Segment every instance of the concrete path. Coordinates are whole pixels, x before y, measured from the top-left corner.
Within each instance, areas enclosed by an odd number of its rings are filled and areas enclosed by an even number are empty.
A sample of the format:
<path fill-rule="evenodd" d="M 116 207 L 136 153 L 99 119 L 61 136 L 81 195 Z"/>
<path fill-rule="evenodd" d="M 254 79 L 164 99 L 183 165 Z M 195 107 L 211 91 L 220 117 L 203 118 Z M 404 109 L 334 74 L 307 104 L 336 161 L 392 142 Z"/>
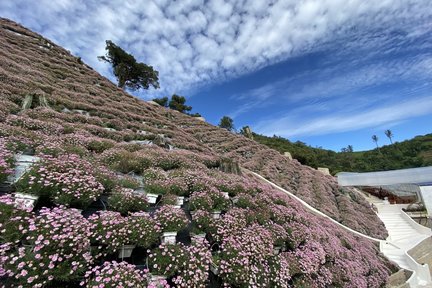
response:
<path fill-rule="evenodd" d="M 407 282 L 410 284 L 410 287 L 432 287 L 432 281 L 428 265 L 422 265 L 416 262 L 408 253 L 408 251 L 415 247 L 427 238 L 432 236 L 432 231 L 428 228 L 421 225 L 416 222 L 405 213 L 401 209 L 407 205 L 392 205 L 385 201 L 380 202 L 382 203 L 374 203 L 378 210 L 378 215 L 385 225 L 390 236 L 386 240 L 386 242 L 381 243 L 380 248 L 381 252 L 390 260 L 397 264 L 402 268 L 408 270 L 413 271 L 413 274 Z"/>

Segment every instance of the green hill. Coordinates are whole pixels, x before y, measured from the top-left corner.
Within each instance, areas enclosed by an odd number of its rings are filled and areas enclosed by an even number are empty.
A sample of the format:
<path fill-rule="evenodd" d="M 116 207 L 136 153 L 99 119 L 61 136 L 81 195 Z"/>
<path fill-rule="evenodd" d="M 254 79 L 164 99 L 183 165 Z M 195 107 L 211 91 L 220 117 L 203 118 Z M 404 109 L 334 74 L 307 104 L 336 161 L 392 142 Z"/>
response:
<path fill-rule="evenodd" d="M 417 136 L 412 139 L 383 146 L 378 149 L 356 152 L 336 152 L 324 149 L 311 147 L 300 141 L 292 142 L 287 139 L 277 136 L 269 137 L 257 134 L 254 134 L 254 140 L 282 153 L 286 151 L 290 152 L 294 159 L 296 159 L 302 164 L 310 166 L 315 168 L 320 167 L 328 167 L 332 174 L 342 171 L 362 172 L 388 170 L 428 166 L 432 165 L 432 134 Z"/>

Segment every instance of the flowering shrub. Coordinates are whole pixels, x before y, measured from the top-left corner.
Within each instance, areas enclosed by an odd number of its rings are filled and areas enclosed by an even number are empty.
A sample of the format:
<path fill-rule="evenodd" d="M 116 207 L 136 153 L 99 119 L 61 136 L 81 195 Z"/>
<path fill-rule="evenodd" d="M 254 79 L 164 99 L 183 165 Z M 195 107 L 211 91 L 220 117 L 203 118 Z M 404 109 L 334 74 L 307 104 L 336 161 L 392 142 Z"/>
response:
<path fill-rule="evenodd" d="M 184 248 L 186 256 L 185 264 L 179 269 L 178 276 L 174 277 L 173 282 L 179 287 L 204 287 L 208 280 L 208 272 L 212 257 L 211 253 L 208 247 L 208 244 L 205 240 L 200 242 L 196 242 L 191 245 Z"/>
<path fill-rule="evenodd" d="M 269 231 L 257 225 L 255 225 L 243 230 L 243 233 L 229 236 L 223 239 L 222 246 L 222 250 L 219 255 L 218 263 L 221 276 L 225 283 L 235 286 L 268 286 L 270 279 L 270 271 L 267 259 L 273 255 L 273 244 L 271 239 L 271 235 Z"/>
<path fill-rule="evenodd" d="M 0 236 L 1 242 L 5 242 L 18 243 L 22 238 L 28 231 L 28 222 L 31 216 L 30 211 L 24 207 L 17 206 L 14 199 L 11 195 L 7 194 L 0 197 Z"/>
<path fill-rule="evenodd" d="M 119 212 L 123 214 L 127 214 L 129 212 L 145 211 L 148 207 L 148 203 L 147 198 L 144 193 L 138 193 L 134 192 L 134 190 L 126 188 L 118 188 L 112 192 L 108 199 L 108 204 L 111 209 Z"/>
<path fill-rule="evenodd" d="M 45 208 L 41 209 L 39 215 L 31 218 L 30 217 L 27 236 L 25 240 L 32 248 L 30 254 L 26 247 L 15 247 L 9 244 L 3 245 L 0 249 L 0 266 L 2 266 L 6 274 L 16 279 L 17 284 L 26 286 L 41 287 L 46 285 L 53 280 L 60 281 L 70 281 L 80 277 L 92 262 L 92 258 L 90 254 L 90 225 L 81 215 L 76 209 L 67 209 L 63 207 L 58 207 L 51 209 Z"/>
<path fill-rule="evenodd" d="M 213 224 L 214 220 L 209 212 L 204 210 L 197 210 L 194 212 L 193 219 L 193 225 L 192 232 L 195 234 L 199 234 L 204 232 L 207 233 L 214 233 L 214 226 Z"/>
<path fill-rule="evenodd" d="M 0 183 L 4 182 L 7 178 L 13 171 L 12 169 L 13 161 L 14 160 L 12 152 L 7 148 L 7 143 L 5 139 L 1 138 L 0 139 Z"/>
<path fill-rule="evenodd" d="M 120 249 L 123 245 L 130 244 L 129 236 L 131 232 L 128 225 L 128 218 L 121 216 L 120 212 L 106 211 L 100 211 L 97 213 L 92 215 L 88 218 L 91 225 L 91 238 L 92 244 L 98 245 L 98 250 L 102 251 L 98 256 L 104 255 L 108 253 L 113 253 Z"/>
<path fill-rule="evenodd" d="M 101 265 L 97 266 L 86 272 L 85 276 L 85 280 L 81 282 L 81 286 L 85 286 L 89 288 L 98 287 L 114 288 L 117 287 L 126 287 L 147 288 L 147 276 L 145 271 L 138 270 L 135 266 L 130 264 L 126 262 L 119 262 L 113 261 L 111 262 L 105 262 Z"/>
<path fill-rule="evenodd" d="M 146 169 L 150 167 L 151 161 L 149 158 L 137 154 L 123 149 L 118 149 L 114 148 L 104 151 L 101 155 L 102 161 L 106 164 L 112 169 L 119 172 L 124 173 L 131 173 L 129 172 L 142 173 Z"/>
<path fill-rule="evenodd" d="M 184 246 L 180 244 L 163 244 L 159 246 L 159 247 L 147 252 L 149 253 L 147 261 L 150 272 L 154 275 L 159 275 L 169 277 L 173 276 L 185 266 L 187 259 L 186 252 Z"/>
<path fill-rule="evenodd" d="M 160 226 L 163 232 L 173 232 L 178 231 L 186 227 L 188 223 L 188 220 L 183 210 L 179 209 L 175 209 L 171 206 L 163 206 L 155 212 L 154 217 L 157 222 Z"/>
<path fill-rule="evenodd" d="M 58 157 L 44 156 L 42 163 L 38 164 L 34 167 L 19 180 L 17 184 L 18 190 L 23 192 L 37 195 L 48 196 L 56 204 L 75 207 L 84 208 L 91 204 L 104 191 L 104 187 L 97 180 L 92 174 L 93 166 L 87 161 L 74 154 L 62 155 Z"/>
<path fill-rule="evenodd" d="M 129 225 L 129 229 L 131 232 L 129 239 L 131 242 L 136 244 L 137 246 L 147 248 L 158 242 L 161 233 L 161 229 L 154 219 L 151 218 L 148 213 L 142 212 L 135 212 L 137 213 L 132 213 L 128 219 Z"/>
<path fill-rule="evenodd" d="M 173 194 L 164 194 L 161 199 L 161 203 L 164 205 L 177 205 L 178 196 L 177 196 Z"/>
<path fill-rule="evenodd" d="M 201 191 L 199 192 L 194 192 L 190 198 L 189 201 L 189 209 L 192 210 L 204 210 L 209 211 L 212 209 L 213 205 L 213 201 L 209 194 L 205 191 Z"/>
<path fill-rule="evenodd" d="M 228 209 L 229 205 L 229 200 L 225 198 L 222 193 L 215 189 L 211 189 L 198 192 L 194 192 L 191 197 L 189 203 L 190 201 L 190 209 L 193 210 L 198 210 L 196 209 L 205 210 L 224 211 Z"/>

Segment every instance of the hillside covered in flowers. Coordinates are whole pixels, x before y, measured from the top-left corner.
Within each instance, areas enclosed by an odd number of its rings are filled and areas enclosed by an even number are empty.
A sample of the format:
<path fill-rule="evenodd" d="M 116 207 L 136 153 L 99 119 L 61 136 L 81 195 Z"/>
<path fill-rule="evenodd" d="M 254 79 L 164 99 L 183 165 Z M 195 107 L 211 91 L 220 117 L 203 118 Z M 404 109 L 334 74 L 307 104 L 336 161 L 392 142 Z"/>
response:
<path fill-rule="evenodd" d="M 382 239 L 386 237 L 385 228 L 370 206 L 353 190 L 339 187 L 334 179 L 240 135 L 236 135 L 178 112 L 144 102 L 127 94 L 59 46 L 9 20 L 1 19 L 0 24 L 0 208 L 0 286 L 7 287 L 383 287 L 394 268 L 380 253 L 375 243 L 351 234 L 325 219 L 310 213 L 288 196 L 260 182 L 247 173 L 226 168 L 240 166 L 257 173 L 290 191 L 339 222 L 367 235 Z M 19 177 L 20 155 L 34 161 Z"/>

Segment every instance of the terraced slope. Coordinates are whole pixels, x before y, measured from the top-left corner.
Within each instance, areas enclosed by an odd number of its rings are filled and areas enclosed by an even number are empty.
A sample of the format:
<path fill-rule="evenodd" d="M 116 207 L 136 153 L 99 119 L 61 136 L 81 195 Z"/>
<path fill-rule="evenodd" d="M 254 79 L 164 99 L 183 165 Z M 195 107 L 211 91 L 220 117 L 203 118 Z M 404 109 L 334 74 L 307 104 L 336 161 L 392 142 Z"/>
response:
<path fill-rule="evenodd" d="M 148 259 L 162 257 L 158 251 L 166 250 L 188 256 L 169 269 L 168 281 L 170 285 L 182 287 L 220 286 L 243 287 L 254 285 L 264 287 L 382 287 L 390 272 L 389 265 L 379 254 L 375 244 L 352 235 L 326 220 L 310 214 L 284 195 L 250 177 L 223 173 L 227 159 L 236 159 L 242 166 L 260 174 L 283 187 L 338 221 L 362 233 L 379 238 L 386 238 L 385 228 L 369 206 L 356 192 L 338 187 L 335 180 L 297 162 L 288 160 L 275 151 L 248 139 L 228 132 L 180 113 L 146 103 L 127 94 L 62 48 L 13 22 L 2 18 L 0 22 L 0 113 L 1 160 L 0 173 L 10 174 L 14 169 L 10 154 L 33 149 L 43 162 L 18 182 L 17 189 L 23 192 L 41 192 L 42 197 L 34 209 L 40 213 L 26 216 L 34 229 L 31 236 L 9 242 L 2 241 L 0 248 L 0 277 L 13 287 L 18 265 L 8 259 L 28 241 L 39 239 L 38 223 L 44 223 L 45 219 L 69 219 L 59 226 L 69 231 L 68 224 L 83 228 L 80 240 L 84 244 L 73 251 L 89 250 L 89 244 L 96 244 L 102 251 L 74 261 L 80 264 L 72 280 L 67 277 L 71 287 L 81 281 L 94 284 L 91 272 L 83 281 L 84 271 L 103 269 L 103 261 L 111 261 L 118 246 L 110 248 L 99 236 L 103 234 L 111 220 L 101 221 L 107 217 L 128 225 L 136 225 L 134 216 L 154 220 L 157 229 L 145 233 L 159 235 L 172 217 L 180 219 L 177 223 L 178 241 L 182 243 L 174 247 L 159 246 L 159 237 L 147 241 L 128 261 L 133 266 L 106 266 L 126 271 L 144 266 L 154 274 L 160 272 L 157 265 L 148 266 Z M 132 203 L 148 200 L 133 198 L 142 191 L 160 194 L 157 204 L 140 205 L 118 205 L 130 199 Z M 65 275 L 46 275 L 29 279 L 27 274 L 17 280 L 43 283 L 59 283 Z M 208 234 L 204 244 L 195 244 L 191 233 L 197 229 Z M 190 201 L 181 209 L 170 207 L 177 196 L 186 196 Z M 0 204 L 16 215 L 7 194 Z M 140 242 L 127 233 L 128 228 L 120 243 Z M 214 209 L 223 210 L 220 220 L 208 218 Z M 219 267 L 219 273 L 208 272 L 210 260 Z M 282 245 L 284 252 L 273 253 L 273 245 Z M 194 210 L 199 210 L 197 219 L 189 217 Z M 100 212 L 106 205 L 115 212 Z M 59 248 L 44 244 L 48 252 Z M 50 189 L 33 185 L 46 182 Z M 135 279 L 149 278 L 131 272 Z M 29 260 L 36 265 L 42 256 Z M 230 200 L 222 198 L 223 192 L 229 193 Z M 85 208 L 81 214 L 72 208 Z M 1 221 L 9 219 L 0 214 Z"/>

